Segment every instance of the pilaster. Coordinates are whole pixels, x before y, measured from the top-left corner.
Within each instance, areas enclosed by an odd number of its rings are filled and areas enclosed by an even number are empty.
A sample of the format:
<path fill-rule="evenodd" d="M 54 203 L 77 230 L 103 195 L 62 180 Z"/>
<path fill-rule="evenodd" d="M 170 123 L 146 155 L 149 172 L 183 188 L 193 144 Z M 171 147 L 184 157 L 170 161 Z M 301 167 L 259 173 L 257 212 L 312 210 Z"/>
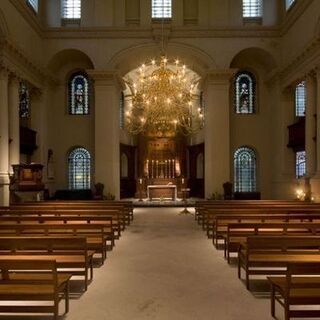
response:
<path fill-rule="evenodd" d="M 8 100 L 8 78 L 9 72 L 3 67 L 0 71 L 0 206 L 9 206 L 9 172 L 8 174 L 9 166 L 9 123 Z"/>
<path fill-rule="evenodd" d="M 226 70 L 213 70 L 208 73 L 205 82 L 206 111 L 205 118 L 206 123 L 204 128 L 205 132 L 205 196 L 207 197 L 216 192 L 222 193 L 223 189 L 223 183 L 231 180 L 230 171 L 230 102 L 229 100 L 230 80 L 237 70 L 231 69 Z"/>
<path fill-rule="evenodd" d="M 12 165 L 20 163 L 20 133 L 19 110 L 19 78 L 14 75 L 11 75 L 9 81 L 9 91 L 8 89 L 9 94 L 8 98 L 9 108 L 9 137 L 10 141 L 9 148 L 9 171 L 12 175 L 13 172 Z"/>
<path fill-rule="evenodd" d="M 99 70 L 89 70 L 88 73 L 94 81 L 95 99 L 95 168 L 94 181 L 95 183 L 100 182 L 104 184 L 105 188 L 105 193 L 110 192 L 115 195 L 118 200 L 120 196 L 120 152 L 119 147 L 120 143 L 119 132 L 120 134 L 119 123 L 119 110 L 120 92 L 122 89 L 121 80 L 115 71 Z"/>

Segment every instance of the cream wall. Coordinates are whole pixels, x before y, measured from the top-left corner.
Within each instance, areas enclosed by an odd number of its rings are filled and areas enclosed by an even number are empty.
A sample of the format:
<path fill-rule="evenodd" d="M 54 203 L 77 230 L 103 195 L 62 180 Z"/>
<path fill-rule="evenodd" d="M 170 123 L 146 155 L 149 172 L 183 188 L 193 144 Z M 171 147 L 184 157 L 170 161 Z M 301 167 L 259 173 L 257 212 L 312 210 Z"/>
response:
<path fill-rule="evenodd" d="M 213 102 L 206 101 L 207 126 L 213 125 L 219 116 L 229 120 L 227 133 L 224 126 L 216 126 L 212 133 L 204 131 L 190 140 L 194 143 L 204 142 L 212 147 L 210 159 L 206 158 L 206 180 L 214 182 L 206 184 L 206 195 L 215 191 L 221 192 L 223 179 L 232 180 L 232 156 L 235 149 L 243 145 L 252 146 L 258 153 L 258 184 L 263 198 L 291 197 L 295 183 L 293 170 L 287 170 L 283 164 L 293 160 L 286 146 L 288 118 L 285 111 L 294 103 L 283 96 L 285 89 L 320 64 L 319 55 L 315 54 L 305 59 L 305 50 L 315 41 L 312 50 L 319 53 L 319 32 L 320 0 L 297 0 L 287 13 L 282 2 L 275 0 L 264 1 L 263 20 L 256 22 L 245 22 L 241 15 L 241 1 L 235 0 L 175 0 L 173 20 L 164 27 L 168 55 L 178 56 L 205 80 L 209 74 L 221 75 L 231 74 L 238 69 L 248 69 L 256 74 L 258 81 L 258 113 L 252 116 L 235 115 L 229 88 L 216 102 L 209 87 L 203 89 Z M 3 13 L 2 24 L 6 24 L 9 31 L 7 37 L 21 51 L 15 67 L 35 88 L 50 88 L 42 91 L 46 102 L 47 125 L 42 131 L 41 153 L 43 161 L 49 148 L 54 150 L 56 178 L 50 185 L 50 190 L 67 188 L 66 156 L 72 146 L 83 146 L 90 151 L 95 162 L 97 151 L 100 167 L 107 161 L 116 167 L 119 159 L 109 158 L 106 150 L 96 146 L 97 139 L 104 131 L 102 120 L 97 127 L 94 111 L 99 106 L 102 115 L 107 116 L 106 110 L 116 110 L 118 85 L 116 78 L 121 77 L 145 60 L 159 53 L 160 24 L 151 24 L 150 0 L 101 0 L 83 1 L 83 14 L 80 25 L 61 28 L 60 5 L 56 0 L 40 0 L 41 18 L 37 15 L 20 0 L 2 0 L 0 4 L 0 9 Z M 113 81 L 112 98 L 106 100 L 102 96 L 94 102 L 93 112 L 88 116 L 69 116 L 67 112 L 65 83 L 67 76 L 74 69 L 96 70 L 101 75 L 116 73 L 117 77 L 108 78 L 108 83 Z M 215 180 L 218 168 L 213 160 L 215 149 L 220 143 L 224 153 L 226 169 L 219 179 Z M 131 144 L 135 142 L 121 129 L 112 135 L 111 146 L 121 143 Z M 118 194 L 116 178 L 104 178 L 106 183 L 111 183 L 113 193 Z M 229 112 L 219 109 L 219 100 Z M 113 114 L 114 122 L 119 117 Z M 229 147 L 224 149 L 223 142 Z M 105 101 L 106 107 L 101 106 Z"/>

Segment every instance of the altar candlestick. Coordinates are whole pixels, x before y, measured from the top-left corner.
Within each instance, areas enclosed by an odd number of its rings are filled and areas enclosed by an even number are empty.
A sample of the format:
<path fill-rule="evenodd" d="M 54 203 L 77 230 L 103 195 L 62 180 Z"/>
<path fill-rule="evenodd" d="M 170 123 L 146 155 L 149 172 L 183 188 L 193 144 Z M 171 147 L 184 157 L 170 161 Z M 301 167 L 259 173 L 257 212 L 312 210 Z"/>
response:
<path fill-rule="evenodd" d="M 154 160 L 152 160 L 151 163 L 151 176 L 153 179 L 154 162 Z"/>
<path fill-rule="evenodd" d="M 174 178 L 174 161 L 172 158 L 172 178 Z"/>
<path fill-rule="evenodd" d="M 156 160 L 156 178 L 158 178 L 158 160 Z"/>

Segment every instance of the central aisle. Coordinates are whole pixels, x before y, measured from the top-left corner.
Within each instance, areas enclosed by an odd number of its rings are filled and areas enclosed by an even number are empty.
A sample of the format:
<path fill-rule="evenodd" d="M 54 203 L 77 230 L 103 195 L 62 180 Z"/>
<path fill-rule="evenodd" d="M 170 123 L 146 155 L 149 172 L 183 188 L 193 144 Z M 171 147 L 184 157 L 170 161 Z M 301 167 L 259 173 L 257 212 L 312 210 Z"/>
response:
<path fill-rule="evenodd" d="M 269 308 L 269 299 L 262 299 L 256 298 L 246 290 L 244 284 L 238 280 L 236 268 L 228 266 L 221 251 L 216 251 L 201 229 L 196 223 L 193 216 L 181 216 L 177 215 L 181 208 L 139 208 L 135 210 L 133 223 L 126 230 L 116 245 L 113 252 L 108 253 L 108 258 L 104 266 L 94 270 L 94 279 L 86 293 L 78 300 L 72 300 L 67 320 L 142 320 L 146 319 L 165 320 L 258 320 L 271 319 Z"/>

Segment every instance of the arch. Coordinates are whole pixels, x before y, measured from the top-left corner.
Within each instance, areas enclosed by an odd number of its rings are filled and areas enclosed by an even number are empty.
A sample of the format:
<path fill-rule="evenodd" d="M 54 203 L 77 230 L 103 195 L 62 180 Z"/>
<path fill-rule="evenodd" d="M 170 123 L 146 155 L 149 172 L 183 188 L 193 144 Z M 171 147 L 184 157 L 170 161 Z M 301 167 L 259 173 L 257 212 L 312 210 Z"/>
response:
<path fill-rule="evenodd" d="M 8 36 L 10 35 L 8 26 L 7 22 L 5 18 L 5 15 L 1 9 L 0 12 L 0 38 L 10 37 Z"/>
<path fill-rule="evenodd" d="M 196 160 L 196 178 L 199 179 L 203 179 L 204 177 L 204 156 L 203 152 L 202 152 L 198 154 Z"/>
<path fill-rule="evenodd" d="M 88 150 L 82 147 L 73 147 L 68 154 L 68 171 L 69 175 L 68 179 L 69 183 L 69 189 L 74 189 L 78 190 L 85 189 L 90 189 L 91 177 L 91 156 Z"/>
<path fill-rule="evenodd" d="M 257 189 L 257 159 L 256 152 L 253 148 L 246 146 L 242 146 L 235 150 L 233 159 L 234 171 L 234 192 L 255 192 Z"/>
<path fill-rule="evenodd" d="M 251 48 L 246 48 L 238 52 L 232 59 L 230 63 L 230 68 L 235 68 L 244 69 L 251 68 L 254 70 L 259 70 L 263 71 L 263 73 L 267 74 L 277 67 L 277 63 L 275 57 L 269 52 L 264 49 L 256 47 L 249 47 Z"/>
<path fill-rule="evenodd" d="M 122 77 L 132 70 L 136 69 L 142 62 L 150 60 L 150 59 L 159 57 L 159 46 L 153 42 L 130 47 L 117 52 L 107 63 L 107 70 L 118 70 Z M 201 76 L 205 76 L 208 70 L 218 68 L 213 58 L 203 51 L 190 45 L 183 44 L 176 42 L 170 42 L 166 50 L 166 54 L 171 58 L 179 57 L 188 67 Z"/>
<path fill-rule="evenodd" d="M 84 52 L 80 50 L 71 48 L 67 49 L 65 49 L 57 52 L 52 56 L 47 65 L 48 69 L 53 73 L 55 73 L 59 71 L 66 64 L 71 62 L 84 69 L 94 69 L 94 64 L 90 57 Z"/>
<path fill-rule="evenodd" d="M 123 152 L 121 155 L 121 160 L 120 158 L 121 164 L 120 170 L 121 176 L 121 178 L 128 178 L 129 164 L 128 158 L 127 154 Z"/>

